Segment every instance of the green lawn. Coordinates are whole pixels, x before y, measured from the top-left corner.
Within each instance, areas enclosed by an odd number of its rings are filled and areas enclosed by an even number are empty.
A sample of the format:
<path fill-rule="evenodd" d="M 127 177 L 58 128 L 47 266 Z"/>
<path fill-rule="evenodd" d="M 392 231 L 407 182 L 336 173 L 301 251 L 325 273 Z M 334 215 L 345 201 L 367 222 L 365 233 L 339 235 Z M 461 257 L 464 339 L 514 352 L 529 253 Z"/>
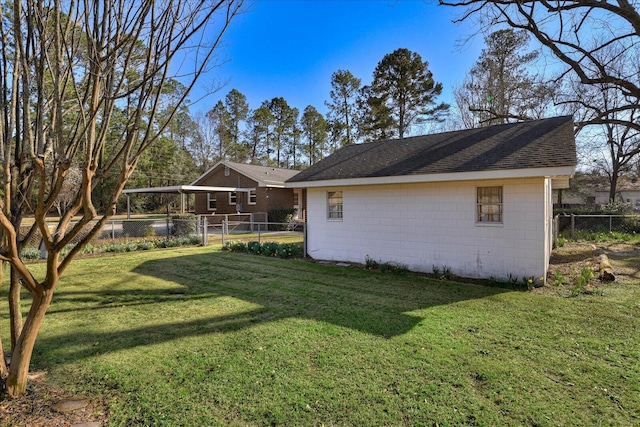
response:
<path fill-rule="evenodd" d="M 178 425 L 182 426 L 239 425 L 357 425 L 589 426 L 600 425 L 625 426 L 640 425 L 640 284 L 608 286 L 602 294 L 563 298 L 351 268 L 225 252 L 210 247 L 175 249 L 77 260 L 63 278 L 36 345 L 33 367 L 50 371 L 48 378 L 72 391 L 108 399 L 111 425 Z M 6 326 L 6 305 L 1 305 L 0 314 Z"/>

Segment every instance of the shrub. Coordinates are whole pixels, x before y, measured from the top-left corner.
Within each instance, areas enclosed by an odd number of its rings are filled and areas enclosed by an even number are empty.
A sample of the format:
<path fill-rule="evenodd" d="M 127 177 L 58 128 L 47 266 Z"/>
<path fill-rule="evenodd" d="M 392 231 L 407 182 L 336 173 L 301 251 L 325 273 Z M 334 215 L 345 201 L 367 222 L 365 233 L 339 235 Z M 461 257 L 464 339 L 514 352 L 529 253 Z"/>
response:
<path fill-rule="evenodd" d="M 296 224 L 293 217 L 297 209 L 289 208 L 284 209 L 273 209 L 268 212 L 268 216 L 269 222 L 276 223 L 280 223 L 276 225 L 270 226 L 277 230 L 287 230 L 289 231 L 294 229 Z"/>
<path fill-rule="evenodd" d="M 35 248 L 24 248 L 21 253 L 21 257 L 24 259 L 34 260 L 35 259 L 40 259 L 41 255 L 41 251 L 39 249 Z"/>
<path fill-rule="evenodd" d="M 247 247 L 248 251 L 253 253 L 256 254 L 256 255 L 261 253 L 261 246 L 260 242 L 254 241 L 250 241 L 249 243 L 248 241 Z"/>
<path fill-rule="evenodd" d="M 267 256 L 271 256 L 277 254 L 277 252 L 279 244 L 275 242 L 266 242 L 262 244 L 261 252 L 265 255 Z"/>
<path fill-rule="evenodd" d="M 146 237 L 155 235 L 155 230 L 153 226 L 155 220 L 125 220 L 122 222 L 123 232 L 124 235 L 130 237 Z"/>
<path fill-rule="evenodd" d="M 640 233 L 640 217 L 635 217 L 627 216 L 622 219 L 622 223 L 621 226 L 624 231 L 628 233 Z"/>
<path fill-rule="evenodd" d="M 176 236 L 185 236 L 192 235 L 196 233 L 196 223 L 197 219 L 196 215 L 192 214 L 185 214 L 183 215 L 174 215 L 171 217 L 172 221 L 172 234 Z"/>

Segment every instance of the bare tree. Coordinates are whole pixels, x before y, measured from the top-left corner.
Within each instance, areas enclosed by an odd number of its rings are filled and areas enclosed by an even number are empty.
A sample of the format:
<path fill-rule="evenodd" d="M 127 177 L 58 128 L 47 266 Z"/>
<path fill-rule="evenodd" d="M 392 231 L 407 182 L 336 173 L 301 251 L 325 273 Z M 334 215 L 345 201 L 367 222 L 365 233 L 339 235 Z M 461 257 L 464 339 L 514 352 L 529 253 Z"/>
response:
<path fill-rule="evenodd" d="M 115 212 L 117 200 L 141 156 L 170 122 L 174 114 L 157 114 L 164 86 L 171 78 L 180 78 L 186 87 L 183 96 L 172 105 L 176 112 L 199 77 L 211 67 L 213 56 L 222 35 L 241 6 L 243 1 L 138 0 L 135 5 L 125 0 L 88 0 L 80 2 L 61 2 L 57 0 L 16 0 L 11 6 L 1 5 L 0 36 L 2 40 L 0 66 L 0 153 L 1 173 L 0 228 L 3 234 L 0 260 L 11 265 L 10 295 L 12 347 L 10 365 L 0 356 L 0 375 L 3 387 L 11 397 L 25 393 L 29 365 L 37 335 L 61 275 L 84 246 L 92 239 Z M 35 219 L 26 237 L 39 233 L 48 252 L 44 277 L 36 277 L 22 260 L 20 254 L 24 240 L 19 232 L 23 217 L 31 213 Z M 76 197 L 54 227 L 48 225 L 46 219 L 59 197 L 72 165 L 79 165 L 82 175 Z M 106 211 L 98 213 L 92 201 L 92 192 L 108 179 L 116 177 Z M 31 294 L 31 306 L 22 324 L 20 317 L 19 289 L 21 285 Z M 63 258 L 60 251 L 77 238 L 81 239 Z"/>
<path fill-rule="evenodd" d="M 626 104 L 617 105 L 614 109 L 605 109 L 589 119 L 589 123 L 576 123 L 581 127 L 590 124 L 616 123 L 640 131 L 640 122 L 629 119 L 632 114 L 625 114 L 640 104 L 640 16 L 637 3 L 624 0 L 612 1 L 583 0 L 577 1 L 474 0 L 449 1 L 440 0 L 439 4 L 466 8 L 458 21 L 476 19 L 481 29 L 494 28 L 502 23 L 516 29 L 524 30 L 531 35 L 564 66 L 561 74 L 572 74 L 583 84 L 598 87 L 605 85 L 608 89 L 616 92 L 615 96 L 628 100 Z M 599 53 L 609 48 L 619 53 L 617 60 L 613 65 Z M 623 68 L 617 67 L 617 63 L 627 64 Z"/>
<path fill-rule="evenodd" d="M 485 37 L 485 48 L 461 85 L 454 88 L 454 95 L 464 126 L 468 128 L 542 118 L 553 103 L 554 95 L 554 84 L 544 81 L 542 77 L 529 71 L 528 67 L 538 58 L 539 51 L 525 51 L 528 46 L 528 35 L 523 31 L 515 31 L 511 29 L 504 29 L 493 32 Z"/>
<path fill-rule="evenodd" d="M 634 109 L 620 109 L 619 106 L 627 104 L 629 100 L 621 96 L 619 92 L 604 84 L 599 86 L 593 85 L 588 86 L 575 81 L 568 83 L 563 95 L 563 100 L 559 102 L 566 106 L 580 124 L 589 123 L 595 117 L 603 117 L 607 119 L 603 124 L 590 126 L 581 130 L 582 140 L 583 159 L 589 161 L 601 173 L 607 176 L 609 184 L 609 201 L 614 203 L 616 196 L 620 177 L 627 173 L 632 173 L 635 163 L 640 155 L 640 132 L 624 123 L 631 121 L 637 122 L 640 117 L 640 106 Z M 608 114 L 603 115 L 606 110 Z"/>

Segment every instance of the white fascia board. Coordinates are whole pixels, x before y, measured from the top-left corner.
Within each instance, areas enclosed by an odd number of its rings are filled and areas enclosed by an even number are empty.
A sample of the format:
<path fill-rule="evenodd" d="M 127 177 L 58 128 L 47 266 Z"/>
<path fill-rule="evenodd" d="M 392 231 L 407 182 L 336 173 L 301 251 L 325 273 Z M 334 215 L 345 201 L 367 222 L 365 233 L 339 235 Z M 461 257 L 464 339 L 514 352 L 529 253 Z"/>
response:
<path fill-rule="evenodd" d="M 553 178 L 574 176 L 575 168 L 571 166 L 564 167 L 534 168 L 468 172 L 435 174 L 392 176 L 364 178 L 343 179 L 312 181 L 288 182 L 284 183 L 286 188 L 304 188 L 346 186 L 377 185 L 394 184 L 417 183 L 458 181 L 473 181 L 499 179 L 512 179 L 538 177 Z"/>
<path fill-rule="evenodd" d="M 182 186 L 151 187 L 128 189 L 123 190 L 123 194 L 142 193 L 185 193 L 208 192 L 247 192 L 250 190 L 246 188 L 226 187 L 204 186 L 180 185 Z"/>

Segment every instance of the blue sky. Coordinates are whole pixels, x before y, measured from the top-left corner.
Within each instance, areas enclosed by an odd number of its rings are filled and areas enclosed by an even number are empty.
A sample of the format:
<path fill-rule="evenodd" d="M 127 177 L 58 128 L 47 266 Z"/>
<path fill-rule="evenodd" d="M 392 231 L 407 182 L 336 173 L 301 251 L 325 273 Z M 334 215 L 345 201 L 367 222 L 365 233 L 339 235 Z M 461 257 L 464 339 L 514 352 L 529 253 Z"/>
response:
<path fill-rule="evenodd" d="M 222 64 L 210 72 L 204 84 L 210 84 L 212 78 L 226 86 L 191 107 L 192 112 L 208 110 L 234 87 L 245 95 L 252 109 L 259 107 L 262 101 L 281 96 L 293 107 L 297 107 L 302 112 L 307 105 L 314 105 L 321 113 L 326 113 L 325 101 L 329 100 L 331 74 L 339 69 L 349 70 L 365 84 L 370 83 L 374 68 L 384 55 L 400 48 L 406 48 L 421 55 L 423 61 L 427 61 L 436 81 L 444 84 L 444 94 L 438 101 L 453 102 L 451 89 L 453 85 L 460 82 L 476 60 L 483 46 L 482 36 L 477 36 L 462 47 L 458 45 L 475 31 L 466 24 L 453 24 L 453 20 L 462 10 L 438 6 L 437 2 L 418 0 L 341 0 L 258 0 L 250 5 L 247 11 L 234 19 L 224 39 L 223 48 L 219 52 Z M 192 100 L 199 98 L 197 92 L 192 94 Z"/>

